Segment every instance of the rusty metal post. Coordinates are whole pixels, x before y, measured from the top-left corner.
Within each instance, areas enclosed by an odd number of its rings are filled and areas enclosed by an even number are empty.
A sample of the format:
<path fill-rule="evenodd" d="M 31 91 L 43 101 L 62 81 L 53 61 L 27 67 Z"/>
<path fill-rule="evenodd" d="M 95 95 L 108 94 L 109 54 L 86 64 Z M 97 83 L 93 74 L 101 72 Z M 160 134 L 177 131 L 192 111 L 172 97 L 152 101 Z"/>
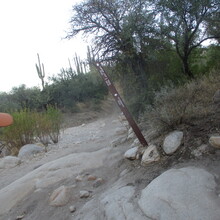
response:
<path fill-rule="evenodd" d="M 140 130 L 138 126 L 134 120 L 132 116 L 128 110 L 125 104 L 119 94 L 109 77 L 106 72 L 103 68 L 100 63 L 96 63 L 94 64 L 108 88 L 118 105 L 121 110 L 132 128 L 140 143 L 144 146 L 148 146 L 148 144 Z"/>

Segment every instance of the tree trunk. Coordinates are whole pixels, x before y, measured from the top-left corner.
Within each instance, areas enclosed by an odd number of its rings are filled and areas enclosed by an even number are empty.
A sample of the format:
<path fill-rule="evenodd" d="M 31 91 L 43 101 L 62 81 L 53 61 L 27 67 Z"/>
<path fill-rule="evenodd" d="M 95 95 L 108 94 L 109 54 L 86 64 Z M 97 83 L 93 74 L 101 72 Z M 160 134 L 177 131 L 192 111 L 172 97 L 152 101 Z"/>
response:
<path fill-rule="evenodd" d="M 183 72 L 188 78 L 193 79 L 195 78 L 193 74 L 190 69 L 188 62 L 189 57 L 184 57 L 182 60 L 183 68 Z"/>

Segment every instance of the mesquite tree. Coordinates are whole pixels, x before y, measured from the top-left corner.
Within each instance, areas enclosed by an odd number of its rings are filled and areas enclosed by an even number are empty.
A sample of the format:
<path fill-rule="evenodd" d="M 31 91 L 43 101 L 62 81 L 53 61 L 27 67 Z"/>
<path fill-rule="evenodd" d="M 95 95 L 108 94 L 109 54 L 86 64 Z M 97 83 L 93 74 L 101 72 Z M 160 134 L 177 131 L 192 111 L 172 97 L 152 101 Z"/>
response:
<path fill-rule="evenodd" d="M 98 54 L 101 60 L 119 62 L 123 63 L 130 68 L 142 88 L 146 86 L 147 82 L 146 76 L 147 68 L 145 60 L 147 53 L 148 40 L 153 38 L 153 33 L 154 24 L 153 22 L 154 14 L 149 12 L 146 1 L 142 0 L 88 0 L 74 6 L 73 7 L 73 15 L 70 22 L 72 26 L 71 30 L 67 37 L 71 38 L 81 32 L 85 37 L 89 36 L 93 36 L 93 47 L 96 51 L 94 53 Z"/>
<path fill-rule="evenodd" d="M 183 68 L 183 73 L 190 78 L 193 78 L 194 76 L 190 68 L 189 59 L 191 54 L 193 50 L 201 45 L 205 41 L 209 39 L 219 38 L 219 32 L 209 31 L 208 33 L 209 28 L 207 22 L 211 25 L 214 23 L 215 15 L 219 16 L 220 8 L 220 4 L 219 0 L 177 0 L 173 1 L 169 0 L 153 0 L 154 5 L 154 9 L 158 12 L 157 21 L 161 31 L 162 36 L 166 37 L 175 45 L 176 51 L 182 62 Z M 215 20 L 216 24 L 218 22 Z M 218 24 L 219 26 L 219 19 Z"/>

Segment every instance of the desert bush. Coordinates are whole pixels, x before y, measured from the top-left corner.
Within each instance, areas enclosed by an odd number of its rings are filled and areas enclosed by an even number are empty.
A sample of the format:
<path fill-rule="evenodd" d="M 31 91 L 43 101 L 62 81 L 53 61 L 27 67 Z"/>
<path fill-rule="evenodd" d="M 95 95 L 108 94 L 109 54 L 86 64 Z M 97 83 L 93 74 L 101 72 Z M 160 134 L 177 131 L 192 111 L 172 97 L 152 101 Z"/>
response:
<path fill-rule="evenodd" d="M 0 140 L 3 145 L 10 150 L 14 152 L 18 152 L 20 148 L 24 145 L 33 143 L 40 142 L 46 146 L 51 141 L 56 144 L 58 141 L 61 128 L 61 115 L 60 111 L 53 107 L 49 106 L 46 112 L 42 112 L 30 111 L 29 109 L 25 109 L 11 113 L 13 117 L 14 121 L 13 125 L 2 129 L 0 136 Z"/>
<path fill-rule="evenodd" d="M 58 109 L 53 107 L 54 106 L 48 106 L 47 109 L 45 116 L 49 129 L 48 135 L 53 142 L 53 143 L 57 143 L 59 139 L 61 128 L 62 120 L 61 113 Z"/>
<path fill-rule="evenodd" d="M 205 117 L 214 113 L 212 100 L 213 96 L 216 91 L 220 86 L 220 76 L 219 72 L 215 71 L 208 76 L 204 76 L 200 79 L 196 79 L 178 87 L 166 87 L 155 93 L 154 100 L 153 104 L 146 107 L 146 111 L 142 116 L 142 121 L 144 121 L 144 128 L 147 130 L 155 131 L 155 133 L 160 133 L 164 131 L 164 130 L 175 129 L 182 124 L 189 124 L 192 120 L 201 118 Z"/>

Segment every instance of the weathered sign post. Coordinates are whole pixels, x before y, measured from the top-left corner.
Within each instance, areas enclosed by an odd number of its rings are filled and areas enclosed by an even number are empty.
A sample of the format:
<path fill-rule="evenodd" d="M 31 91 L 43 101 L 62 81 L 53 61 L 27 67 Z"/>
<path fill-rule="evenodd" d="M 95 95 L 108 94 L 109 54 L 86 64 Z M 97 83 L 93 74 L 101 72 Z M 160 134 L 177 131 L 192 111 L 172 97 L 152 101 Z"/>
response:
<path fill-rule="evenodd" d="M 129 123 L 130 127 L 131 126 L 139 141 L 143 146 L 148 146 L 148 144 L 140 130 L 138 126 L 131 115 L 123 101 L 115 87 L 104 69 L 101 65 L 100 63 L 94 63 L 95 66 L 99 72 L 102 78 L 106 84 L 109 90 L 113 96 L 118 105 Z"/>

